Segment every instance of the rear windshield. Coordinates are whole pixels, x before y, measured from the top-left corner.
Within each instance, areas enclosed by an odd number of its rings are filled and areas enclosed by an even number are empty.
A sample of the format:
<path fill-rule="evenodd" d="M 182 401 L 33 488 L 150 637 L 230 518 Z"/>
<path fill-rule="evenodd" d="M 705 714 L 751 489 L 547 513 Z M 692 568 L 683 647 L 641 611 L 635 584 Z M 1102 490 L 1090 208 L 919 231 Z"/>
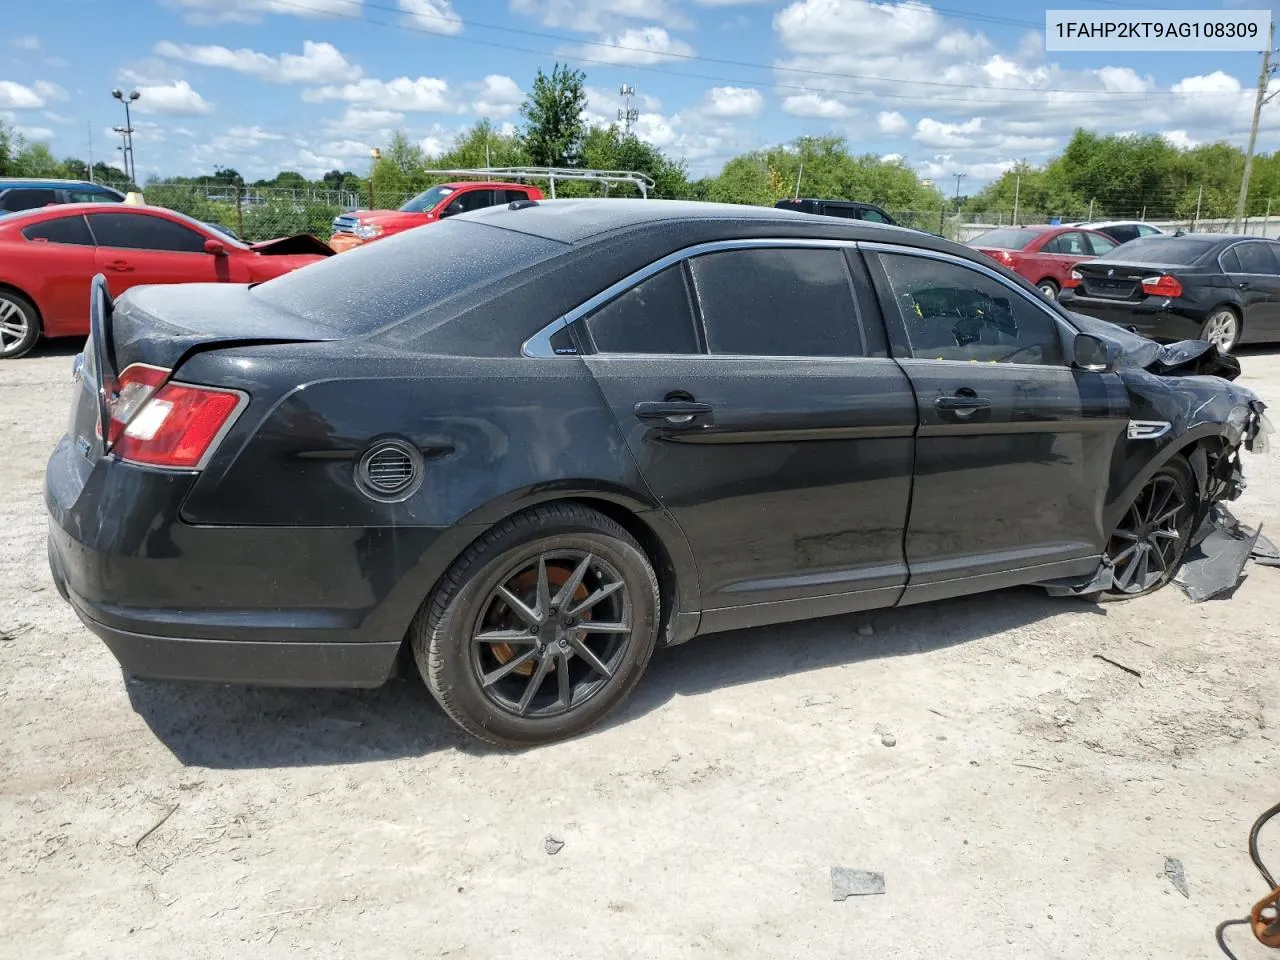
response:
<path fill-rule="evenodd" d="M 1117 247 L 1098 259 L 1123 262 L 1180 265 L 1192 265 L 1220 245 L 1218 240 L 1183 237 L 1153 236 L 1132 240 Z"/>
<path fill-rule="evenodd" d="M 983 234 L 968 242 L 970 246 L 1014 250 L 1021 250 L 1040 234 L 1036 230 L 998 229 Z"/>
<path fill-rule="evenodd" d="M 362 245 L 253 287 L 253 294 L 273 306 L 350 334 L 368 333 L 404 319 L 451 297 L 467 297 L 479 288 L 567 250 L 568 246 L 543 238 L 464 221 L 452 220 L 412 230 Z"/>

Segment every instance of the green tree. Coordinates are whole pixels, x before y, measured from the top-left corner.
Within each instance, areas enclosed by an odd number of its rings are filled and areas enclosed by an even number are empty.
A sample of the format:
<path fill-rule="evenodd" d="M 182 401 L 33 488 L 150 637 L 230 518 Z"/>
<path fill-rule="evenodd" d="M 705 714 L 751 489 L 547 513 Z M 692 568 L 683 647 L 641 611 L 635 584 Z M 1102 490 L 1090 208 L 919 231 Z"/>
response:
<path fill-rule="evenodd" d="M 583 164 L 587 168 L 601 170 L 623 170 L 645 173 L 655 181 L 655 188 L 651 195 L 666 198 L 684 198 L 690 193 L 684 161 L 672 161 L 655 147 L 641 140 L 633 134 L 623 133 L 615 125 L 591 128 L 585 135 L 582 152 Z M 613 187 L 614 191 L 630 188 Z"/>
<path fill-rule="evenodd" d="M 538 70 L 529 94 L 520 111 L 526 122 L 522 137 L 523 146 L 531 164 L 542 166 L 577 166 L 580 162 L 585 129 L 581 114 L 586 107 L 585 72 L 556 63 L 550 76 Z"/>

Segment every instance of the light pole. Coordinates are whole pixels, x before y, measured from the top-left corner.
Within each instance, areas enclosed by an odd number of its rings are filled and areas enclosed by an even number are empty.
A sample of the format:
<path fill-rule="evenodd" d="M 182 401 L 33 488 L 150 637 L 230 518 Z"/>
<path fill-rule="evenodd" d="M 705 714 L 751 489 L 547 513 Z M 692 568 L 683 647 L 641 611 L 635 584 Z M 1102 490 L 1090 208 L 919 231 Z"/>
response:
<path fill-rule="evenodd" d="M 374 181 L 374 177 L 377 163 L 381 158 L 381 152 L 379 147 L 373 147 L 370 152 L 371 162 L 369 180 L 369 206 L 371 210 L 375 208 Z"/>
<path fill-rule="evenodd" d="M 132 141 L 133 129 L 131 125 L 130 104 L 140 98 L 140 93 L 135 89 L 126 95 L 119 89 L 113 89 L 112 94 L 113 98 L 121 101 L 124 106 L 126 117 L 126 122 L 123 135 L 126 140 L 126 173 L 132 184 L 137 185 L 136 166 Z"/>

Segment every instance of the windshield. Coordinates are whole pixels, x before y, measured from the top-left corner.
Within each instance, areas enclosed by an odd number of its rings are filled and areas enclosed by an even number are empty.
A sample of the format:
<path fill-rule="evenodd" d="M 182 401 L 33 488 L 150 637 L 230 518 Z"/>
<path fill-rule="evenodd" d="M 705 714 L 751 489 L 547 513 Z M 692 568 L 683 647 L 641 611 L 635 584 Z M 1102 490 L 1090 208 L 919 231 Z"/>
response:
<path fill-rule="evenodd" d="M 440 201 L 454 193 L 455 189 L 448 186 L 439 185 L 422 192 L 414 197 L 398 209 L 402 212 L 425 212 L 434 208 Z"/>
<path fill-rule="evenodd" d="M 1130 263 L 1190 265 L 1195 263 L 1218 246 L 1218 240 L 1186 237 L 1153 236 L 1133 240 L 1119 246 L 1097 259 Z"/>
<path fill-rule="evenodd" d="M 996 229 L 983 234 L 968 242 L 970 246 L 979 247 L 1016 250 L 1022 250 L 1034 239 L 1038 236 L 1038 232 L 1033 230 L 1005 229 Z"/>

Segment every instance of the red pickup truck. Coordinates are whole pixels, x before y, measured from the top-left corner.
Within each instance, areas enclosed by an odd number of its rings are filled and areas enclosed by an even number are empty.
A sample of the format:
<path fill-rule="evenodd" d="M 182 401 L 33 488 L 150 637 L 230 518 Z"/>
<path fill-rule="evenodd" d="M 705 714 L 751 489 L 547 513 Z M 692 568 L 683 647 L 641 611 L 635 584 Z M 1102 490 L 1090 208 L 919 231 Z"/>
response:
<path fill-rule="evenodd" d="M 457 182 L 433 186 L 414 197 L 397 210 L 356 210 L 341 214 L 334 219 L 330 247 L 339 252 L 369 241 L 472 210 L 523 200 L 540 200 L 544 196 L 538 188 L 522 184 L 499 182 Z"/>

